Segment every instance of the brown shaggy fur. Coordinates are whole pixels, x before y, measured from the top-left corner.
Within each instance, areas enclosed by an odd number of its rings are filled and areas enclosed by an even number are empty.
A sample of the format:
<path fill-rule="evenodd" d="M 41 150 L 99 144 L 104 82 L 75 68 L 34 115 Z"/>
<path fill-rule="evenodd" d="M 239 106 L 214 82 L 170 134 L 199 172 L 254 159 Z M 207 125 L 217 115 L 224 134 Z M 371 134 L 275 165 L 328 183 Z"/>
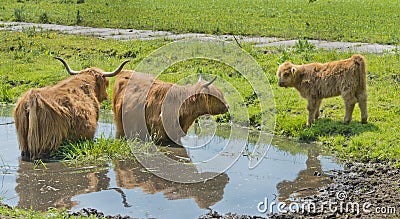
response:
<path fill-rule="evenodd" d="M 109 85 L 108 79 L 103 76 L 101 69 L 90 68 L 82 71 L 80 73 L 60 82 L 53 86 L 31 89 L 18 100 L 14 113 L 15 122 L 19 144 L 23 158 L 29 160 L 40 159 L 48 157 L 48 155 L 59 147 L 63 141 L 76 141 L 80 139 L 92 139 L 95 133 L 99 116 L 100 102 L 107 98 L 107 94 L 106 90 Z"/>
<path fill-rule="evenodd" d="M 279 66 L 277 73 L 279 80 L 278 85 L 282 87 L 295 87 L 299 92 L 302 97 L 308 100 L 307 110 L 309 111 L 307 126 L 308 127 L 313 123 L 315 119 L 319 117 L 319 110 L 322 99 L 341 95 L 345 103 L 346 112 L 343 123 L 348 124 L 352 119 L 352 114 L 355 104 L 358 102 L 361 112 L 361 123 L 367 123 L 367 100 L 365 58 L 357 54 L 348 59 L 321 64 L 322 63 L 315 63 L 300 65 L 295 65 L 289 62 L 286 62 Z"/>
<path fill-rule="evenodd" d="M 202 87 L 207 82 L 203 81 L 199 82 L 194 85 L 181 86 L 164 82 L 155 78 L 148 74 L 130 71 L 124 71 L 119 74 L 116 80 L 114 87 L 113 100 L 113 109 L 115 117 L 115 122 L 117 130 L 116 133 L 117 137 L 123 137 L 133 133 L 124 133 L 123 117 L 131 121 L 138 121 L 137 119 L 125 117 L 129 112 L 141 110 L 136 108 L 141 105 L 145 107 L 145 119 L 146 127 L 149 133 L 161 142 L 179 141 L 180 137 L 184 136 L 197 117 L 206 114 L 214 115 L 227 113 L 228 107 L 222 93 L 214 86 Z M 175 105 L 162 106 L 167 96 L 168 99 L 167 103 L 171 103 L 171 99 Z M 142 135 L 138 136 L 145 141 L 148 136 Z M 150 87 L 147 99 L 145 91 Z M 122 112 L 123 104 L 125 104 L 125 113 Z M 171 114 L 179 115 L 177 119 Z M 133 130 L 140 131 L 138 126 Z M 163 124 L 163 116 L 165 122 L 169 124 Z M 128 81 L 130 86 L 127 87 Z M 183 103 L 178 103 L 184 101 Z"/>

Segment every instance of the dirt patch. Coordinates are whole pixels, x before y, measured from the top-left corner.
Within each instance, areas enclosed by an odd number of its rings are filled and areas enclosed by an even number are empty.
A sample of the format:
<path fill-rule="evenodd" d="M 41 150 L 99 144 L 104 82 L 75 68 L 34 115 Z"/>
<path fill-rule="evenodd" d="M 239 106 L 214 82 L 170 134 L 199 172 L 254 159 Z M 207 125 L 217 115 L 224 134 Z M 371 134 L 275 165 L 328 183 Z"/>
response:
<path fill-rule="evenodd" d="M 105 218 L 110 219 L 133 219 L 133 218 L 128 216 L 114 215 L 115 216 L 107 215 L 107 216 L 103 213 L 95 209 L 89 208 L 84 208 L 79 211 L 70 213 L 69 212 L 69 216 L 72 218 L 79 217 L 79 216 L 88 217 Z"/>
<path fill-rule="evenodd" d="M 366 218 L 398 218 L 400 215 L 400 169 L 393 167 L 389 164 L 375 163 L 362 164 L 358 163 L 348 163 L 345 170 L 341 171 L 330 171 L 331 176 L 335 182 L 319 190 L 321 194 L 294 201 L 304 207 L 296 211 L 270 215 L 270 218 Z M 313 209 L 313 205 L 301 205 L 303 203 L 312 203 L 317 207 Z"/>

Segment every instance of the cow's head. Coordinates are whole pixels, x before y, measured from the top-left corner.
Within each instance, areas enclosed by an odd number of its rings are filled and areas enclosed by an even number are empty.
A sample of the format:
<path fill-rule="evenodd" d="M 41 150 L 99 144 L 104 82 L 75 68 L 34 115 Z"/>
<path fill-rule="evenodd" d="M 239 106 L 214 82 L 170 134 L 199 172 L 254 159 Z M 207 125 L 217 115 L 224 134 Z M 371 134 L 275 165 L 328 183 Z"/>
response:
<path fill-rule="evenodd" d="M 295 85 L 296 81 L 296 72 L 297 70 L 295 66 L 290 62 L 285 62 L 279 66 L 277 73 L 278 81 L 278 86 L 283 87 L 292 87 Z"/>
<path fill-rule="evenodd" d="M 215 115 L 222 114 L 227 112 L 229 108 L 229 106 L 222 93 L 217 87 L 212 84 L 217 78 L 217 77 L 208 82 L 202 79 L 202 73 L 200 73 L 200 76 L 198 81 L 196 85 L 196 94 L 194 95 L 198 96 L 199 100 L 200 100 L 198 106 L 199 110 L 207 114 Z"/>
<path fill-rule="evenodd" d="M 109 85 L 109 81 L 107 77 L 112 77 L 118 75 L 122 70 L 125 64 L 129 62 L 131 60 L 125 60 L 115 71 L 111 72 L 104 72 L 100 69 L 96 68 L 88 68 L 80 71 L 76 71 L 72 70 L 66 62 L 66 61 L 59 57 L 53 57 L 56 59 L 60 60 L 64 65 L 67 71 L 70 75 L 90 75 L 94 77 L 95 78 L 94 83 L 94 88 L 96 96 L 99 102 L 103 101 L 103 100 L 107 99 L 108 95 L 107 93 L 107 89 Z"/>

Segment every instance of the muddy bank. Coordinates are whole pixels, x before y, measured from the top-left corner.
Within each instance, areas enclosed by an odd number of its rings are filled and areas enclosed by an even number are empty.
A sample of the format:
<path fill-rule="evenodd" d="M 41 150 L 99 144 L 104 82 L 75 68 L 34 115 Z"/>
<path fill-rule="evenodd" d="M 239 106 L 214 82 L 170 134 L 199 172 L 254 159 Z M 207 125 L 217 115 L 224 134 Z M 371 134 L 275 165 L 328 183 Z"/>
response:
<path fill-rule="evenodd" d="M 79 210 L 81 211 L 69 213 L 70 218 L 71 217 L 76 217 L 81 216 L 88 217 L 93 216 L 97 218 L 118 219 L 137 219 L 127 216 L 115 215 L 113 216 L 109 215 L 105 215 L 101 212 L 95 209 L 87 208 L 83 209 Z M 232 213 L 228 213 L 224 215 L 222 215 L 216 212 L 210 212 L 210 213 L 200 216 L 199 219 L 215 219 L 219 218 L 230 219 L 261 219 L 264 217 L 256 216 L 243 215 L 239 215 Z M 176 217 L 179 218 L 179 216 Z M 151 219 L 153 218 L 148 218 Z"/>
<path fill-rule="evenodd" d="M 112 215 L 106 215 L 103 213 L 95 209 L 89 208 L 83 208 L 85 209 L 81 209 L 80 211 L 68 213 L 69 217 L 73 218 L 81 216 L 85 217 L 89 217 L 93 216 L 97 218 L 117 219 L 133 219 L 132 217 L 126 216 L 116 215 L 110 216 Z"/>
<path fill-rule="evenodd" d="M 128 40 L 149 40 L 162 39 L 175 40 L 201 38 L 207 38 L 211 37 L 234 42 L 236 41 L 250 43 L 260 47 L 289 47 L 294 45 L 298 40 L 289 40 L 280 38 L 272 37 L 241 36 L 227 35 L 213 35 L 197 33 L 190 33 L 176 34 L 171 32 L 165 31 L 140 30 L 132 29 L 104 28 L 98 28 L 79 26 L 71 26 L 52 24 L 43 24 L 19 22 L 4 22 L 0 21 L 0 30 L 17 31 L 22 31 L 25 29 L 34 28 L 38 31 L 45 30 L 58 31 L 67 34 L 77 34 L 97 37 L 105 39 Z M 397 49 L 400 49 L 400 46 L 376 44 L 365 43 L 361 42 L 332 42 L 321 40 L 309 40 L 309 42 L 315 45 L 317 49 L 337 50 L 345 52 L 349 51 L 359 53 L 377 53 L 392 52 Z"/>
<path fill-rule="evenodd" d="M 398 218 L 400 214 L 400 169 L 390 166 L 390 164 L 374 163 L 363 164 L 357 163 L 348 163 L 345 170 L 341 171 L 334 170 L 329 172 L 334 181 L 332 184 L 320 189 L 321 194 L 308 197 L 297 200 L 294 200 L 290 203 L 286 203 L 286 206 L 291 206 L 294 210 L 271 215 L 270 218 L 364 218 Z"/>

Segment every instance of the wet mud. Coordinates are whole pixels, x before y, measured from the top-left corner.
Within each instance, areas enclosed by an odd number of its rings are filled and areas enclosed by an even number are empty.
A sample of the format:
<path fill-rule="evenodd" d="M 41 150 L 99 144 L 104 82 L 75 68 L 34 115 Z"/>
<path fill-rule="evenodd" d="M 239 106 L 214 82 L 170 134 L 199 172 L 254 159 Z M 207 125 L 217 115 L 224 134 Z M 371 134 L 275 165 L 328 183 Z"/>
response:
<path fill-rule="evenodd" d="M 301 209 L 277 214 L 269 215 L 270 218 L 398 218 L 400 215 L 400 169 L 389 164 L 377 163 L 370 163 L 366 164 L 360 163 L 347 163 L 345 170 L 334 170 L 327 172 L 335 182 L 319 189 L 321 195 L 314 195 L 299 199 L 294 201 L 298 203 L 314 203 L 316 208 L 306 206 Z"/>

